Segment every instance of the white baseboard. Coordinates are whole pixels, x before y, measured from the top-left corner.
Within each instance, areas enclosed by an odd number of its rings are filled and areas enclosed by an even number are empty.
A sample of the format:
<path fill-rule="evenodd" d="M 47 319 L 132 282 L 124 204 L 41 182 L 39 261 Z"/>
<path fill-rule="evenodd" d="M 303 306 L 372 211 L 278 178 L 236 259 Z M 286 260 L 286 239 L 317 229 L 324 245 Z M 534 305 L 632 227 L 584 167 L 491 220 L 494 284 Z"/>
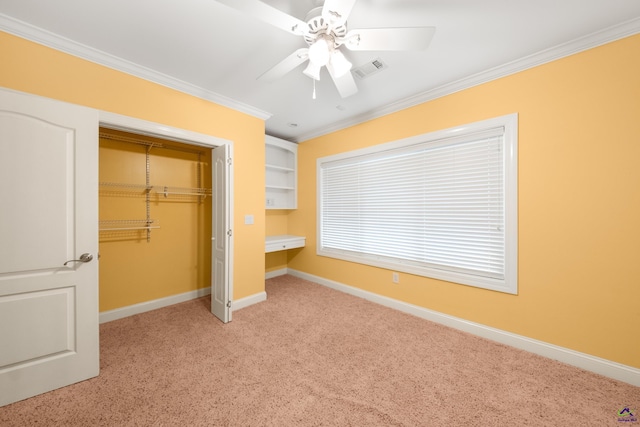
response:
<path fill-rule="evenodd" d="M 212 288 L 208 287 L 180 294 L 158 299 L 120 308 L 99 313 L 99 322 L 104 323 L 115 320 L 138 314 L 179 303 L 184 302 L 210 294 Z"/>
<path fill-rule="evenodd" d="M 288 274 L 288 269 L 286 268 L 282 269 L 272 271 L 265 273 L 265 279 L 268 279 L 283 275 Z"/>
<path fill-rule="evenodd" d="M 640 386 L 640 369 L 537 340 L 480 324 L 421 307 L 400 301 L 347 285 L 295 270 L 287 269 L 288 274 L 340 291 L 368 300 L 372 302 L 463 331 L 533 353 L 636 386 Z"/>
<path fill-rule="evenodd" d="M 153 310 L 205 296 L 211 294 L 211 287 L 201 289 L 142 303 L 99 313 L 99 323 L 104 323 Z M 232 305 L 233 311 L 238 310 L 263 301 L 267 300 L 267 295 L 264 291 L 253 295 L 233 301 Z"/>
<path fill-rule="evenodd" d="M 266 301 L 267 297 L 267 293 L 263 291 L 237 300 L 233 300 L 232 306 L 233 312 L 260 302 Z"/>

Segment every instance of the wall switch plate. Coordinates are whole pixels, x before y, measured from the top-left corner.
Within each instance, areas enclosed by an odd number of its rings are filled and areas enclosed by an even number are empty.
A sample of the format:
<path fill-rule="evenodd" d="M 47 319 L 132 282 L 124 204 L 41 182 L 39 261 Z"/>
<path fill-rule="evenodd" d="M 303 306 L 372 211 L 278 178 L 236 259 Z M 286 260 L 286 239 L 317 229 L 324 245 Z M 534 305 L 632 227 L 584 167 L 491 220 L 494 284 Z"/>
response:
<path fill-rule="evenodd" d="M 392 275 L 392 279 L 393 283 L 399 283 L 399 273 L 395 272 L 393 272 Z"/>
<path fill-rule="evenodd" d="M 245 215 L 245 223 L 246 225 L 250 225 L 254 224 L 254 216 L 252 215 Z"/>

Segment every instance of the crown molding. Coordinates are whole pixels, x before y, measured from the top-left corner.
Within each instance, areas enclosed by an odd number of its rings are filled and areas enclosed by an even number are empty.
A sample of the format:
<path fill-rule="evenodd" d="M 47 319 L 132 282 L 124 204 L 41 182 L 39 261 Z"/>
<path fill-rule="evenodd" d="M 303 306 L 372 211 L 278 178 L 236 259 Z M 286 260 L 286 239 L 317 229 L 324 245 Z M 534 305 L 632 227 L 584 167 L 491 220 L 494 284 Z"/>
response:
<path fill-rule="evenodd" d="M 628 21 L 533 54 L 519 59 L 443 85 L 401 100 L 378 109 L 371 110 L 359 115 L 301 135 L 293 140 L 298 143 L 343 129 L 393 113 L 491 81 L 513 74 L 587 50 L 624 38 L 640 33 L 640 17 Z"/>
<path fill-rule="evenodd" d="M 0 13 L 0 30 L 54 49 L 107 67 L 188 94 L 255 117 L 264 120 L 270 118 L 272 114 L 195 85 L 183 81 L 104 52 L 90 47 L 16 19 Z"/>

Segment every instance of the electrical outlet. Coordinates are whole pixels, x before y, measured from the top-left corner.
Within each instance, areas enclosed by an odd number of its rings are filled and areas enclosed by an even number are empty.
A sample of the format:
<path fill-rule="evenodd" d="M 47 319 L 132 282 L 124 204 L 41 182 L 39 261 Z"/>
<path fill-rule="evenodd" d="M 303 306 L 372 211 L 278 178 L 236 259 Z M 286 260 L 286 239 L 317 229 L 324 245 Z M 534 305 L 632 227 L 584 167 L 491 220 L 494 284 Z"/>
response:
<path fill-rule="evenodd" d="M 392 279 L 393 283 L 399 283 L 399 273 L 395 272 L 393 272 L 392 275 Z"/>

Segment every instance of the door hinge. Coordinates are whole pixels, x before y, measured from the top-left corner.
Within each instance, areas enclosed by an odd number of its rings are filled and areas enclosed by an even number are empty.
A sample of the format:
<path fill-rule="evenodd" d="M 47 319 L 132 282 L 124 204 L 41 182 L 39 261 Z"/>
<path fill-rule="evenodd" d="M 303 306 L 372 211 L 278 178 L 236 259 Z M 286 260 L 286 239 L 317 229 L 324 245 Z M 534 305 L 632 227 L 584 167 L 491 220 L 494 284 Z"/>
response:
<path fill-rule="evenodd" d="M 227 232 L 228 237 L 229 236 L 232 236 L 232 231 L 230 228 Z"/>
<path fill-rule="evenodd" d="M 228 301 L 226 305 L 228 308 L 231 308 L 231 301 Z"/>

